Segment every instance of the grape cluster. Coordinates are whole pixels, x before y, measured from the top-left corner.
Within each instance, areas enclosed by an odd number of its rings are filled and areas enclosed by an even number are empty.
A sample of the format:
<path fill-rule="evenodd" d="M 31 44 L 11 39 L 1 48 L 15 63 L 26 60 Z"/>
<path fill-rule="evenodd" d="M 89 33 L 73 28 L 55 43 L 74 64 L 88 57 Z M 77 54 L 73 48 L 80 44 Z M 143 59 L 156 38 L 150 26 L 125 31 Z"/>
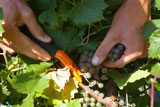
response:
<path fill-rule="evenodd" d="M 119 59 L 124 53 L 125 49 L 124 45 L 120 43 L 117 44 L 112 48 L 107 57 L 107 60 L 110 60 L 115 61 Z"/>
<path fill-rule="evenodd" d="M 118 107 L 126 107 L 127 105 L 126 100 L 124 96 L 121 96 L 116 99 L 118 104 Z M 128 106 L 131 107 L 136 107 L 136 104 L 135 103 L 131 103 L 131 101 L 128 102 Z M 129 101 L 130 99 L 131 99 L 130 97 Z"/>
<path fill-rule="evenodd" d="M 106 97 L 105 96 L 105 90 L 104 85 L 106 84 L 104 84 L 108 79 L 106 74 L 107 74 L 108 69 L 102 66 L 93 66 L 91 63 L 92 58 L 94 53 L 93 52 L 85 51 L 85 52 L 81 54 L 80 58 L 80 62 L 79 65 L 80 69 L 83 73 L 84 78 L 88 81 L 89 85 L 88 85 L 92 90 L 95 94 L 102 98 Z M 82 107 L 104 107 L 106 106 L 96 101 L 96 99 L 92 97 L 86 92 L 83 89 L 81 93 L 84 98 L 83 102 Z"/>

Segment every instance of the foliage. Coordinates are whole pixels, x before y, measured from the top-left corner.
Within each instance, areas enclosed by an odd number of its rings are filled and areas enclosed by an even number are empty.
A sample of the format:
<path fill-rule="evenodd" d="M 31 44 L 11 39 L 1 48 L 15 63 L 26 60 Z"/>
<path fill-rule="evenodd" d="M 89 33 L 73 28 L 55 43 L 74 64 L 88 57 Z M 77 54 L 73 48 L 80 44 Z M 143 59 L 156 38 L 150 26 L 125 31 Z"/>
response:
<path fill-rule="evenodd" d="M 90 50 L 95 51 L 97 47 L 101 42 L 104 38 L 111 24 L 114 15 L 116 11 L 120 6 L 123 0 L 28 0 L 28 4 L 33 10 L 39 22 L 46 32 L 53 38 L 53 42 L 55 45 L 69 54 L 78 65 L 79 55 L 85 50 Z M 61 77 L 62 72 L 58 74 L 54 68 L 60 68 L 57 60 L 53 59 L 53 61 L 49 62 L 43 62 L 35 61 L 21 55 L 18 54 L 14 55 L 7 55 L 8 66 L 12 66 L 9 70 L 7 66 L 6 66 L 2 56 L 0 56 L 0 104 L 26 107 L 41 106 L 69 107 L 73 107 L 75 106 L 80 107 L 82 103 L 80 94 L 80 90 L 75 79 L 71 76 L 66 73 L 65 74 L 62 80 Z M 160 56 L 160 38 L 160 17 L 160 0 L 154 0 L 151 9 L 151 14 L 154 18 L 146 23 L 142 29 L 142 32 L 147 40 L 149 40 L 150 45 L 148 49 L 148 56 L 147 63 L 144 61 L 135 61 L 125 66 L 125 68 L 119 69 L 109 69 L 107 76 L 108 78 L 112 78 L 116 84 L 119 90 L 117 90 L 117 96 L 124 96 L 127 94 L 133 98 L 132 102 L 133 102 L 139 107 L 146 106 L 150 105 L 147 99 L 146 91 L 140 91 L 139 88 L 147 85 L 150 90 L 151 81 L 152 79 L 160 69 L 160 62 L 159 64 Z M 160 90 L 160 86 L 159 82 L 160 76 L 156 82 L 155 86 L 157 90 Z M 0 23 L 2 23 L 3 18 L 2 9 L 0 7 Z M 2 25 L 0 27 L 0 36 L 3 32 Z M 15 64 L 14 63 L 17 59 L 21 61 Z M 50 69 L 54 69 L 54 70 L 48 72 L 44 72 Z"/>
<path fill-rule="evenodd" d="M 1 7 L 0 9 L 0 24 L 2 24 L 2 21 L 4 17 L 3 13 L 3 9 Z M 0 36 L 2 36 L 2 34 L 4 31 L 1 25 L 0 26 Z"/>

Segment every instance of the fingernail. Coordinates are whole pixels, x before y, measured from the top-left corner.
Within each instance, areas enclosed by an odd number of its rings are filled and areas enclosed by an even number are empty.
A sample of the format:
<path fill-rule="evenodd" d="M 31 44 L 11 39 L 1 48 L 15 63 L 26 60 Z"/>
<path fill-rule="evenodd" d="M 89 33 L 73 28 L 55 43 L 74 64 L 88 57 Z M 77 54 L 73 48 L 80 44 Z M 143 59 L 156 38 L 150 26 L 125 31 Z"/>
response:
<path fill-rule="evenodd" d="M 44 41 L 46 42 L 50 42 L 51 40 L 51 38 L 47 35 L 44 36 Z"/>
<path fill-rule="evenodd" d="M 95 56 L 94 55 L 92 62 L 94 65 L 98 65 L 99 61 L 99 57 Z"/>
<path fill-rule="evenodd" d="M 43 61 L 47 61 L 51 60 L 51 57 L 45 57 L 44 56 Z"/>

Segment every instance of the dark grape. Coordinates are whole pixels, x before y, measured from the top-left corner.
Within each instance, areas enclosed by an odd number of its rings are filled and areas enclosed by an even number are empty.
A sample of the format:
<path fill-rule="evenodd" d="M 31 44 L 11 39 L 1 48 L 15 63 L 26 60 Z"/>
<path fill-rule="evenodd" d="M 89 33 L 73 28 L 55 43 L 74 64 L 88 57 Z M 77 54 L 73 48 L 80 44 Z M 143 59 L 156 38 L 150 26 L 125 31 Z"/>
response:
<path fill-rule="evenodd" d="M 108 70 L 108 69 L 103 67 L 101 71 L 103 74 L 107 74 Z"/>
<path fill-rule="evenodd" d="M 89 69 L 85 66 L 81 66 L 80 70 L 83 72 L 87 72 L 88 70 Z"/>
<path fill-rule="evenodd" d="M 113 61 L 115 61 L 119 59 L 121 57 L 117 54 L 114 54 L 113 57 Z"/>
<path fill-rule="evenodd" d="M 122 51 L 124 51 L 125 48 L 124 45 L 119 43 L 117 46 L 118 49 Z"/>
<path fill-rule="evenodd" d="M 114 54 L 121 54 L 121 50 L 118 48 L 116 48 L 114 52 Z"/>

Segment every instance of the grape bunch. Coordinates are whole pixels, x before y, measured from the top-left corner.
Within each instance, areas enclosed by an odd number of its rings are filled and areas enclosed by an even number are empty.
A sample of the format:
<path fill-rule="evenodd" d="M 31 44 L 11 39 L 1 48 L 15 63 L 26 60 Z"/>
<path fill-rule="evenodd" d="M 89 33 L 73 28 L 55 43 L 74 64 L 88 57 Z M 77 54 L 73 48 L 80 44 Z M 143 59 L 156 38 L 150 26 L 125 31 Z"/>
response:
<path fill-rule="evenodd" d="M 119 59 L 124 53 L 125 49 L 124 45 L 120 43 L 117 44 L 112 48 L 107 57 L 107 60 L 110 60 L 115 61 Z"/>
<path fill-rule="evenodd" d="M 127 102 L 124 96 L 119 96 L 121 97 L 117 97 L 117 100 L 116 98 L 118 105 L 118 107 L 127 107 L 127 103 L 125 102 Z M 128 107 L 136 107 L 136 104 L 131 101 L 133 99 L 131 98 L 127 98 L 129 99 L 128 103 Z"/>
<path fill-rule="evenodd" d="M 85 52 L 81 54 L 80 58 L 80 62 L 79 65 L 80 69 L 83 73 L 84 78 L 89 82 L 86 83 L 90 85 L 87 85 L 90 87 L 95 94 L 102 98 L 106 97 L 105 96 L 105 91 L 106 93 L 105 87 L 105 83 L 108 79 L 106 74 L 107 74 L 108 69 L 100 65 L 101 66 L 93 66 L 91 63 L 92 58 L 94 53 L 93 52 L 85 51 Z M 104 107 L 106 106 L 96 101 L 96 99 L 91 96 L 86 92 L 83 89 L 81 93 L 84 98 L 83 102 L 82 107 Z"/>

